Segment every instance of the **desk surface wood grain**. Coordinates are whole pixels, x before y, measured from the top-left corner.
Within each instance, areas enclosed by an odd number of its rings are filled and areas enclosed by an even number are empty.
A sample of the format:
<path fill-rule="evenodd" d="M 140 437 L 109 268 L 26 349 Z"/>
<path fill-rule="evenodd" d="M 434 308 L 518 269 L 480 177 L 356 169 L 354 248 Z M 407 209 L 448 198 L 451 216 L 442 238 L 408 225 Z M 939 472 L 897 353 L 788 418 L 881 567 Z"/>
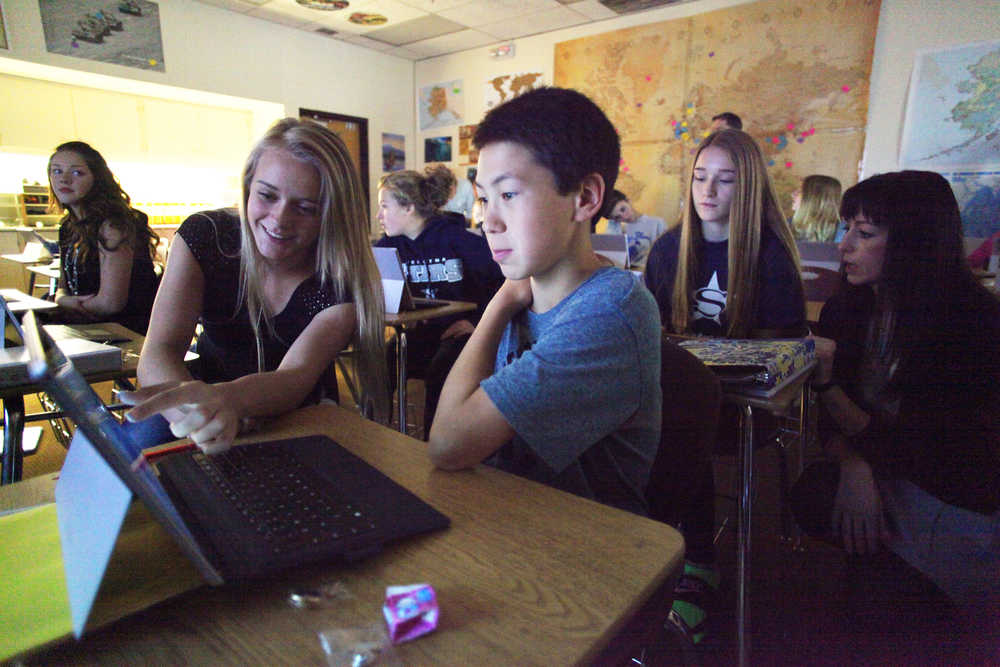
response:
<path fill-rule="evenodd" d="M 427 582 L 436 588 L 441 612 L 438 631 L 395 649 L 406 665 L 501 664 L 577 664 L 590 662 L 629 618 L 682 561 L 683 539 L 672 528 L 483 466 L 460 472 L 444 472 L 431 467 L 424 444 L 331 404 L 303 409 L 275 421 L 257 440 L 325 433 L 451 517 L 450 529 L 395 544 L 363 561 L 312 566 L 265 579 L 215 587 L 197 586 L 197 577 L 165 533 L 138 507 L 131 513 L 95 608 L 96 627 L 79 642 L 70 639 L 26 658 L 28 663 L 321 664 L 325 658 L 316 633 L 327 629 L 381 624 L 381 605 L 387 585 Z M 287 600 L 291 590 L 316 587 L 335 582 L 342 584 L 350 597 L 307 610 L 292 608 Z M 10 506 L 20 484 L 0 490 L 0 507 Z M 27 489 L 37 501 L 39 481 Z M 149 609 L 115 621 L 121 615 L 144 607 Z"/>

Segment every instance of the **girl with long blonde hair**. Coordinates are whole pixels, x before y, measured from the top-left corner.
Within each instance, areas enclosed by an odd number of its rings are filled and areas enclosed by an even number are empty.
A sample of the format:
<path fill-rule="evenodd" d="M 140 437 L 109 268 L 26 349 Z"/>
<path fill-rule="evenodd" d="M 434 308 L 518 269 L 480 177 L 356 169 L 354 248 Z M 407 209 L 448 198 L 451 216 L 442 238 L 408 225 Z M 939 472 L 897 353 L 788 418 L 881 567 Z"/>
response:
<path fill-rule="evenodd" d="M 791 224 L 797 238 L 805 241 L 824 242 L 831 242 L 835 240 L 840 222 L 839 212 L 842 189 L 840 181 L 829 176 L 815 174 L 806 177 L 803 181 L 800 189 L 793 194 L 793 216 Z"/>
<path fill-rule="evenodd" d="M 384 304 L 380 280 L 369 243 L 365 199 L 348 151 L 338 136 L 318 124 L 287 118 L 272 126 L 251 152 L 244 169 L 241 208 L 200 212 L 190 217 L 177 232 L 139 365 L 138 377 L 143 389 L 126 398 L 139 404 L 128 416 L 133 422 L 161 412 L 175 437 L 189 436 L 206 452 L 227 448 L 240 429 L 256 417 L 279 414 L 326 395 L 336 398 L 334 360 L 351 343 L 358 353 L 358 371 L 364 407 L 372 407 L 379 418 L 388 415 L 384 350 Z M 182 360 L 198 322 L 205 327 L 198 340 L 199 363 L 192 376 Z"/>
<path fill-rule="evenodd" d="M 645 281 L 658 302 L 664 327 L 669 332 L 733 338 L 768 338 L 806 335 L 805 301 L 796 245 L 780 208 L 760 148 L 748 134 L 728 128 L 709 135 L 700 145 L 693 163 L 682 224 L 660 237 L 651 250 L 646 264 Z M 705 635 L 707 613 L 720 583 L 714 548 L 714 479 L 711 447 L 687 448 L 685 438 L 661 442 L 658 459 L 673 461 L 674 468 L 660 473 L 672 482 L 659 490 L 670 498 L 674 513 L 668 520 L 681 527 L 687 546 L 684 570 L 674 592 L 674 602 L 667 621 L 688 640 L 698 643 Z M 718 422 L 717 442 L 735 440 L 736 414 L 726 405 Z M 755 431 L 773 430 L 764 418 L 755 420 Z M 677 451 L 664 451 L 672 445 Z"/>
<path fill-rule="evenodd" d="M 647 261 L 645 281 L 660 306 L 663 325 L 672 332 L 739 338 L 805 335 L 805 305 L 797 250 L 791 231 L 781 212 L 760 148 L 749 135 L 737 130 L 722 130 L 709 135 L 700 145 L 693 164 L 682 223 L 656 241 Z"/>

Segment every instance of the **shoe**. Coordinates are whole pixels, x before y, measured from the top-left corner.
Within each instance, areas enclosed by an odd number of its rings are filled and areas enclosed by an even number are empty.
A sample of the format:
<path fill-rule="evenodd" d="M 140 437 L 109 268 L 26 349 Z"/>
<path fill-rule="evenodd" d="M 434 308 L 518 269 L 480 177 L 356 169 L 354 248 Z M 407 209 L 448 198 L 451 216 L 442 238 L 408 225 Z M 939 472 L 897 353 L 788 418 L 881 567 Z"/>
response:
<path fill-rule="evenodd" d="M 664 626 L 666 630 L 676 633 L 686 642 L 693 645 L 701 642 L 705 638 L 706 630 L 707 609 L 713 604 L 717 596 L 720 576 L 714 565 L 706 566 L 685 562 L 684 570 L 674 590 L 674 601 Z"/>

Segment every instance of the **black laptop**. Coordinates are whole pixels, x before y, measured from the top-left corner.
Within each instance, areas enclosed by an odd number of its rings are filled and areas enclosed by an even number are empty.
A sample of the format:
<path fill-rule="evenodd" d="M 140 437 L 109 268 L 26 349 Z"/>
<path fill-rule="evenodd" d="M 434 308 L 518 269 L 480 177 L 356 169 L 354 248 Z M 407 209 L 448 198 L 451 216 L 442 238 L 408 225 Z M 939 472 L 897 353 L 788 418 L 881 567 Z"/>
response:
<path fill-rule="evenodd" d="M 353 560 L 375 553 L 389 542 L 447 527 L 450 519 L 327 437 L 314 436 L 236 446 L 221 454 L 207 456 L 192 448 L 160 459 L 153 468 L 128 434 L 29 312 L 22 323 L 30 356 L 28 374 L 42 384 L 121 479 L 174 538 L 209 583 L 218 584 L 226 580 L 250 578 L 306 563 L 338 559 Z"/>

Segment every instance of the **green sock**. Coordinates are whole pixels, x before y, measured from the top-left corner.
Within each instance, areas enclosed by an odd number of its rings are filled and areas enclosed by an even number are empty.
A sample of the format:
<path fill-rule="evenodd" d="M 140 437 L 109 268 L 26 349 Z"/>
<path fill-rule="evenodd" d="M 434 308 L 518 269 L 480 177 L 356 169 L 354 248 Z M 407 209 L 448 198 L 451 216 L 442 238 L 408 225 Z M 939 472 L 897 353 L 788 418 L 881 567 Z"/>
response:
<path fill-rule="evenodd" d="M 685 560 L 683 574 L 700 579 L 707 584 L 713 590 L 717 591 L 720 583 L 720 574 L 715 566 L 711 564 L 700 564 Z"/>

